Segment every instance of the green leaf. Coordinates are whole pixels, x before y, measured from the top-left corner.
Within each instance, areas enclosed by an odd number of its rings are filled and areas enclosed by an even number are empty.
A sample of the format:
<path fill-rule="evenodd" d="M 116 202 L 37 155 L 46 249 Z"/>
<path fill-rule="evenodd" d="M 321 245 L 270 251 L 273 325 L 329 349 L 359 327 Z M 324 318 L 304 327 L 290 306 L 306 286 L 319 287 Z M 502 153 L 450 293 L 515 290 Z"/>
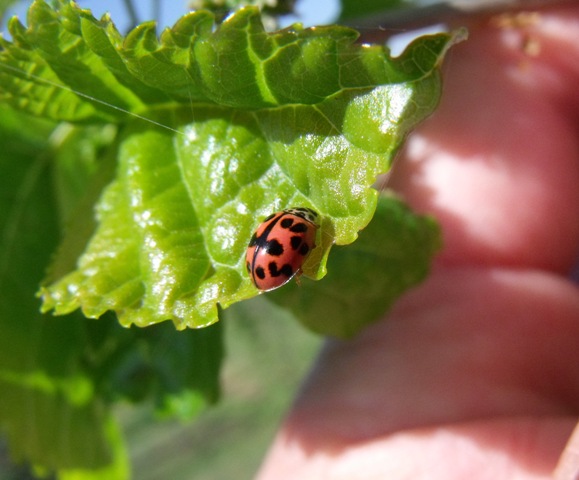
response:
<path fill-rule="evenodd" d="M 169 322 L 145 329 L 124 329 L 112 314 L 96 322 L 88 322 L 77 313 L 60 318 L 40 314 L 34 294 L 58 237 L 57 203 L 66 203 L 66 211 L 83 211 L 85 201 L 83 191 L 94 182 L 94 153 L 108 143 L 106 132 L 99 128 L 73 129 L 62 127 L 50 137 L 61 149 L 54 160 L 48 138 L 51 126 L 18 114 L 2 106 L 0 110 L 0 178 L 4 180 L 0 200 L 0 366 L 0 429 L 8 437 L 12 456 L 18 460 L 26 460 L 48 471 L 58 471 L 60 478 L 128 478 L 127 460 L 123 444 L 109 411 L 109 403 L 120 398 L 141 400 L 153 397 L 161 411 L 167 415 L 192 416 L 208 403 L 217 400 L 219 371 L 222 355 L 220 325 L 208 329 L 177 332 Z M 59 196 L 49 178 L 57 179 L 56 184 L 67 184 L 68 190 Z M 84 157 L 75 165 L 70 160 L 76 153 Z M 62 180 L 76 174 L 75 183 Z"/>
<path fill-rule="evenodd" d="M 193 12 L 181 18 L 172 29 L 166 29 L 158 41 L 154 23 L 145 23 L 136 28 L 124 40 L 107 16 L 98 21 L 86 10 L 82 10 L 73 3 L 63 4 L 55 12 L 43 0 L 36 0 L 30 8 L 27 29 L 14 19 L 8 24 L 15 43 L 3 41 L 2 64 L 2 83 L 4 99 L 23 109 L 59 120 L 98 120 L 124 117 L 127 111 L 138 113 L 147 105 L 166 103 L 171 98 L 188 105 L 193 101 L 237 108 L 252 109 L 301 104 L 313 105 L 349 89 L 371 89 L 377 86 L 415 81 L 431 75 L 438 66 L 453 37 L 439 34 L 417 44 L 427 55 L 416 56 L 416 50 L 393 60 L 387 50 L 380 46 L 371 47 L 355 44 L 358 33 L 350 28 L 335 26 L 304 29 L 298 24 L 278 32 L 266 33 L 261 24 L 258 9 L 249 7 L 238 11 L 215 29 L 213 15 L 206 11 Z M 38 104 L 40 100 L 50 101 L 50 109 Z"/>
<path fill-rule="evenodd" d="M 366 326 L 380 319 L 400 295 L 409 288 L 421 282 L 429 272 L 431 258 L 441 246 L 440 230 L 433 218 L 415 215 L 401 200 L 388 196 L 381 196 L 373 221 L 361 232 L 358 240 L 352 246 L 335 248 L 328 262 L 328 273 L 323 282 L 315 282 L 305 279 L 298 284 L 293 282 L 286 288 L 268 294 L 269 299 L 292 311 L 297 318 L 310 329 L 322 334 L 345 338 L 353 336 Z"/>
<path fill-rule="evenodd" d="M 34 294 L 46 263 L 57 240 L 57 221 L 54 214 L 50 184 L 44 180 L 48 173 L 47 142 L 42 143 L 37 132 L 28 134 L 24 128 L 19 135 L 12 135 L 12 128 L 20 122 L 12 113 L 2 108 L 0 114 L 0 137 L 3 148 L 0 152 L 0 178 L 10 180 L 3 184 L 0 202 L 0 315 L 0 428 L 7 434 L 14 457 L 42 465 L 50 469 L 67 468 L 99 468 L 109 464 L 114 454 L 108 441 L 104 426 L 109 420 L 102 403 L 95 395 L 91 379 L 82 368 L 81 355 L 83 339 L 83 324 L 73 318 L 54 319 L 39 313 Z"/>
<path fill-rule="evenodd" d="M 170 319 L 180 328 L 207 326 L 217 321 L 217 306 L 225 307 L 257 294 L 244 268 L 245 249 L 254 229 L 267 214 L 291 206 L 312 207 L 322 215 L 321 242 L 304 266 L 304 273 L 315 278 L 324 277 L 330 246 L 351 244 L 373 216 L 378 194 L 371 187 L 377 175 L 386 171 L 409 131 L 435 108 L 440 94 L 439 64 L 455 37 L 443 34 L 417 39 L 400 57 L 390 58 L 385 47 L 356 45 L 357 31 L 342 27 L 303 28 L 298 25 L 273 33 L 264 32 L 257 8 L 244 8 L 216 27 L 210 12 L 189 13 L 157 40 L 153 24 L 141 24 L 123 40 L 108 17 L 98 20 L 74 4 L 61 4 L 57 10 L 38 0 L 30 8 L 27 30 L 14 21 L 10 25 L 15 41 L 0 52 L 0 64 L 36 73 L 0 76 L 5 99 L 37 114 L 82 122 L 112 120 L 120 123 L 119 136 L 101 151 L 103 159 L 91 189 L 82 208 L 62 215 L 70 218 L 68 231 L 42 289 L 43 310 L 65 315 L 80 307 L 86 316 L 98 317 L 113 309 L 122 324 L 144 326 Z M 89 218 L 90 204 L 100 194 L 96 207 L 96 224 Z M 116 173 L 111 173 L 116 158 Z"/>
<path fill-rule="evenodd" d="M 90 358 L 89 366 L 97 378 L 96 389 L 100 391 L 107 400 L 114 400 L 120 396 L 137 401 L 153 396 L 160 411 L 164 411 L 166 415 L 179 414 L 185 409 L 189 417 L 198 412 L 200 408 L 217 399 L 219 389 L 218 380 L 222 354 L 221 328 L 217 325 L 201 331 L 194 330 L 178 333 L 172 325 L 167 322 L 144 329 L 121 329 L 114 315 L 107 315 L 99 321 L 83 324 L 89 344 L 84 347 L 83 354 Z M 77 245 L 68 240 L 90 239 L 95 223 L 89 210 L 113 175 L 109 155 L 113 135 L 116 130 L 109 125 L 103 127 L 72 127 L 67 124 L 59 127 L 51 137 L 56 154 L 52 166 L 52 175 L 56 182 L 56 196 L 60 206 L 59 211 L 66 214 L 63 221 L 73 233 L 60 246 L 58 257 L 61 262 L 53 262 L 50 274 L 56 275 L 75 259 L 84 246 L 81 242 Z M 183 405 L 178 413 L 170 409 L 179 402 Z"/>
<path fill-rule="evenodd" d="M 100 480 L 104 479 L 111 480 L 125 480 L 131 478 L 131 470 L 125 445 L 121 430 L 111 416 L 103 421 L 103 425 L 108 442 L 114 454 L 111 463 L 103 467 L 95 469 L 79 468 L 59 468 L 58 473 L 58 480 Z M 92 432 L 88 431 L 89 439 Z M 59 425 L 60 429 L 63 426 Z"/>
<path fill-rule="evenodd" d="M 124 344 L 118 350 L 114 363 L 110 363 L 107 379 L 112 396 L 122 396 L 138 402 L 153 395 L 158 413 L 166 417 L 177 417 L 188 419 L 199 413 L 207 404 L 216 402 L 219 397 L 219 375 L 223 353 L 221 324 L 217 323 L 205 329 L 192 329 L 181 332 L 176 331 L 172 324 L 166 322 L 143 329 L 131 328 L 131 345 Z M 110 355 L 105 358 L 110 362 Z M 102 347 L 110 348 L 109 344 Z"/>

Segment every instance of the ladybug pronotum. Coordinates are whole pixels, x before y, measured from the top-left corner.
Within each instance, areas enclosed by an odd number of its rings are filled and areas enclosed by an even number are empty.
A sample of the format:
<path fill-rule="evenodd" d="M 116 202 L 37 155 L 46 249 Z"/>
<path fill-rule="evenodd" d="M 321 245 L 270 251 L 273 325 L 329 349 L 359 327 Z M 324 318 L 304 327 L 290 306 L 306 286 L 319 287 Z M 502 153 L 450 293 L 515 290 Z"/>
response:
<path fill-rule="evenodd" d="M 263 291 L 270 291 L 283 285 L 300 272 L 302 266 L 309 253 L 315 246 L 316 235 L 318 227 L 318 214 L 310 208 L 291 208 L 271 215 L 263 221 L 251 238 L 246 254 L 246 267 L 251 278 L 256 287 Z"/>

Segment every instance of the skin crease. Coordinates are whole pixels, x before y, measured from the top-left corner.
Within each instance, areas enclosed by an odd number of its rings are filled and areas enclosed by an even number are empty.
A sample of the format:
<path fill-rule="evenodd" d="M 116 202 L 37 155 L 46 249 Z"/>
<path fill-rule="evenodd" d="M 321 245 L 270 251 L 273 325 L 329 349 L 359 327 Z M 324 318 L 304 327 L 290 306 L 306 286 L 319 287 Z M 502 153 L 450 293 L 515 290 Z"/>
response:
<path fill-rule="evenodd" d="M 579 289 L 568 277 L 579 255 L 579 32 L 579 5 L 540 10 L 538 19 L 516 28 L 500 27 L 495 19 L 481 18 L 469 25 L 469 40 L 453 48 L 444 64 L 444 95 L 438 111 L 412 134 L 389 182 L 417 211 L 433 213 L 441 223 L 446 244 L 428 281 L 404 295 L 387 317 L 350 341 L 329 340 L 274 441 L 258 475 L 259 480 L 308 479 L 354 479 L 502 480 L 545 479 L 570 480 L 579 478 L 579 431 L 561 456 L 577 422 L 579 411 Z"/>

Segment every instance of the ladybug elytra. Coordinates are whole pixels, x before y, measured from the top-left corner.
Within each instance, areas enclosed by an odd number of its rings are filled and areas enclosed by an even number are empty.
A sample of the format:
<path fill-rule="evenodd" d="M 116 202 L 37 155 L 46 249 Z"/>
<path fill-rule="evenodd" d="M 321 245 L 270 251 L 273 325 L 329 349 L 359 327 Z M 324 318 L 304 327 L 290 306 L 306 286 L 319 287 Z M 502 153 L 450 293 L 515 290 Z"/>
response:
<path fill-rule="evenodd" d="M 251 238 L 246 254 L 246 267 L 255 286 L 262 291 L 268 291 L 278 288 L 286 283 L 299 272 L 310 251 L 315 247 L 316 234 L 318 227 L 318 214 L 311 209 L 299 207 L 288 209 L 272 214 L 263 221 Z"/>

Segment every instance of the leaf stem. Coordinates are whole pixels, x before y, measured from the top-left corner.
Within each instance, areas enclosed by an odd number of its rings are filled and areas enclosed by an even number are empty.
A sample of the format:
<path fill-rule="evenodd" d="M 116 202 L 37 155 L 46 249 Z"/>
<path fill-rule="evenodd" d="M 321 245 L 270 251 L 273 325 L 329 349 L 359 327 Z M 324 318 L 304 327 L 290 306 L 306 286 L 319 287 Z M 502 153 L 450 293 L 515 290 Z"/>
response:
<path fill-rule="evenodd" d="M 136 10 L 131 0 L 123 0 L 124 3 L 127 10 L 127 12 L 131 22 L 131 29 L 135 27 L 140 23 L 139 20 Z"/>
<path fill-rule="evenodd" d="M 151 8 L 152 18 L 157 20 L 158 24 L 162 23 L 161 22 L 161 15 L 160 0 L 152 0 L 152 6 Z"/>

